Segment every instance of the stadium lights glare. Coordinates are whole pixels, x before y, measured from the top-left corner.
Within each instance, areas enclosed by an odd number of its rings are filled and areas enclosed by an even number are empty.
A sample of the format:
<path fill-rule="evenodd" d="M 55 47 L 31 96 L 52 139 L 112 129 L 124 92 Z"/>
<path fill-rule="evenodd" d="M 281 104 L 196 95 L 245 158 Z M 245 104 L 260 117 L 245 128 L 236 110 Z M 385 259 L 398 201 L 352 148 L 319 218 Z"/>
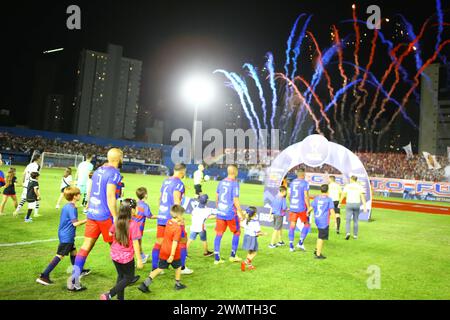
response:
<path fill-rule="evenodd" d="M 195 76 L 190 78 L 183 84 L 182 89 L 182 96 L 185 101 L 192 105 L 197 106 L 201 106 L 206 104 L 212 100 L 214 93 L 214 87 L 211 79 L 205 76 Z"/>

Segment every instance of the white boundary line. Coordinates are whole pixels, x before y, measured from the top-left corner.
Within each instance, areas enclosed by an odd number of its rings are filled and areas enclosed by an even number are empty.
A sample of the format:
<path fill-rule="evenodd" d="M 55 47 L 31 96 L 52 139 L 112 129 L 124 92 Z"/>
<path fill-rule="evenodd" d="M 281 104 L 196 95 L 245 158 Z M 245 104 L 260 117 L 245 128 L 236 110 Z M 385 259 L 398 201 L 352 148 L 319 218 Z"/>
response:
<path fill-rule="evenodd" d="M 31 245 L 39 243 L 54 242 L 56 242 L 60 240 L 56 238 L 51 238 L 53 239 L 35 240 L 23 242 L 9 243 L 0 243 L 0 247 L 10 247 L 27 245 Z M 157 230 L 155 229 L 148 229 L 143 231 L 145 232 L 143 233 L 153 232 Z M 78 236 L 74 238 L 77 239 L 84 239 L 84 236 Z M 211 226 L 215 224 L 213 223 L 204 224 L 207 226 Z"/>

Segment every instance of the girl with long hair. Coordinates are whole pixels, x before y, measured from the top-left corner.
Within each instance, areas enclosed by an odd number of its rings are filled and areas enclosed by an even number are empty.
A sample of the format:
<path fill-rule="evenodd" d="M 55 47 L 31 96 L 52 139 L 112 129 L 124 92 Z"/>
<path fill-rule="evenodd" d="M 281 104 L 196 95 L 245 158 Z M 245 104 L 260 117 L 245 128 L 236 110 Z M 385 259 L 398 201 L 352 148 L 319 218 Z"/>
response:
<path fill-rule="evenodd" d="M 2 201 L 0 205 L 0 215 L 3 215 L 3 211 L 9 197 L 10 198 L 11 198 L 13 202 L 14 208 L 15 210 L 18 206 L 18 205 L 15 188 L 15 184 L 17 179 L 16 176 L 16 169 L 14 168 L 10 168 L 7 174 L 5 181 L 5 187 L 3 191 L 3 197 Z"/>
<path fill-rule="evenodd" d="M 136 256 L 137 264 L 137 269 L 143 269 L 143 264 L 140 252 L 140 247 L 139 240 L 141 237 L 141 233 L 139 229 L 139 224 L 131 219 L 135 213 L 137 205 L 135 199 L 124 199 L 121 203 L 118 215 L 110 229 L 110 233 L 113 238 L 113 243 L 111 246 L 111 257 L 116 268 L 118 275 L 116 285 L 107 292 L 102 294 L 100 297 L 101 300 L 110 300 L 117 295 L 118 300 L 124 300 L 124 291 L 126 287 L 132 283 L 135 276 L 135 261 L 134 256 Z"/>

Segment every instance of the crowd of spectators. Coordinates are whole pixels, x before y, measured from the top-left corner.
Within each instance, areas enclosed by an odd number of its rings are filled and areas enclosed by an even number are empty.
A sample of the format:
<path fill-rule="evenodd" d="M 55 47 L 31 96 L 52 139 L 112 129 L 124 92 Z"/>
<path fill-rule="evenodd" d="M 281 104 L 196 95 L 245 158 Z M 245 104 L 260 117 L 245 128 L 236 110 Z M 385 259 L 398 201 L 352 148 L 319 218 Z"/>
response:
<path fill-rule="evenodd" d="M 448 157 L 436 156 L 437 161 L 441 167 L 440 169 L 429 169 L 425 158 L 421 155 L 415 155 L 408 160 L 405 153 L 371 153 L 355 152 L 364 165 L 369 176 L 376 177 L 408 179 L 437 182 L 447 180 L 445 172 L 445 168 L 450 165 Z M 255 165 L 251 161 L 249 165 L 239 165 L 240 169 L 249 169 L 253 176 L 262 176 L 257 171 L 263 171 L 267 165 L 259 163 Z M 340 174 L 336 169 L 327 165 L 317 168 L 305 168 L 310 172 L 334 174 Z M 242 156 L 245 151 L 230 149 L 226 149 L 224 155 L 231 155 L 234 153 L 237 156 Z M 247 161 L 256 156 L 256 152 L 247 151 L 244 157 Z M 279 152 L 268 153 L 269 166 L 271 160 L 279 154 Z M 220 167 L 225 167 L 227 164 L 214 165 Z M 226 158 L 222 157 L 223 163 Z"/>
<path fill-rule="evenodd" d="M 367 153 L 355 152 L 363 164 L 369 177 L 406 179 L 437 182 L 445 181 L 449 178 L 446 177 L 445 168 L 450 165 L 448 157 L 436 156 L 437 161 L 441 167 L 440 169 L 429 169 L 429 168 L 425 159 L 422 155 L 415 155 L 411 158 L 407 159 L 406 154 L 398 153 Z M 306 167 L 306 170 L 311 172 L 333 174 L 337 174 L 341 173 L 329 165 L 325 165 L 319 168 L 312 168 Z"/>
<path fill-rule="evenodd" d="M 48 139 L 39 136 L 29 137 L 17 136 L 0 132 L 0 151 L 18 152 L 32 155 L 33 150 L 39 150 L 40 152 L 44 152 L 85 155 L 88 154 L 100 155 L 104 156 L 107 152 L 113 146 L 109 145 L 105 146 L 93 144 L 84 143 L 76 140 L 72 141 L 65 141 L 58 139 Z M 126 146 L 122 148 L 126 157 L 132 159 L 144 160 L 147 163 L 160 164 L 162 159 L 162 151 L 158 148 L 138 148 Z"/>
<path fill-rule="evenodd" d="M 227 167 L 228 159 L 231 159 L 231 162 L 236 163 L 239 169 L 255 169 L 262 170 L 266 167 L 270 165 L 271 161 L 282 151 L 276 150 L 267 150 L 245 149 L 236 149 L 226 148 L 221 154 L 211 158 L 204 159 L 205 163 L 210 167 L 219 168 L 223 169 Z"/>
<path fill-rule="evenodd" d="M 450 165 L 448 157 L 437 156 L 436 159 L 442 169 L 429 169 L 425 158 L 421 155 L 415 155 L 408 160 L 405 153 L 367 153 L 355 152 L 364 165 L 369 176 L 378 177 L 409 179 L 429 181 L 446 181 L 445 168 Z M 31 154 L 35 149 L 44 152 L 78 154 L 83 155 L 87 154 L 104 155 L 111 146 L 102 146 L 94 144 L 89 144 L 77 141 L 63 141 L 59 139 L 47 139 L 39 136 L 29 137 L 18 136 L 0 132 L 0 151 L 10 151 Z M 255 176 L 259 176 L 258 171 L 262 172 L 280 152 L 270 150 L 260 153 L 256 150 L 236 149 L 225 149 L 223 153 L 207 162 L 210 167 L 225 168 L 227 156 L 231 156 L 238 165 L 239 169 L 247 170 Z M 126 158 L 143 160 L 147 163 L 161 164 L 162 159 L 162 151 L 158 148 L 146 148 L 124 147 L 123 150 Z M 337 170 L 332 167 L 325 165 L 319 168 L 306 168 L 309 172 L 340 174 Z M 246 159 L 241 164 L 238 159 Z"/>
<path fill-rule="evenodd" d="M 415 180 L 432 181 L 436 182 L 445 180 L 445 167 L 450 165 L 448 157 L 440 156 L 436 156 L 437 161 L 441 167 L 440 169 L 429 169 L 426 161 L 422 154 L 417 154 L 407 160 L 406 154 L 400 153 L 356 153 L 357 155 L 363 163 L 369 176 L 386 177 L 390 177 Z"/>

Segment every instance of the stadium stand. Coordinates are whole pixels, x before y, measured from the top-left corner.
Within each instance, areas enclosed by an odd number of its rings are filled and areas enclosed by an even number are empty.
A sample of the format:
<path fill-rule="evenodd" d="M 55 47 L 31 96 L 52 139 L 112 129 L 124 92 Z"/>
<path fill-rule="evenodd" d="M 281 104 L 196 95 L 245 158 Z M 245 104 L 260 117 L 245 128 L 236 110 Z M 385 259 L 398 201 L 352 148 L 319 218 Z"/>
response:
<path fill-rule="evenodd" d="M 167 146 L 120 140 L 116 140 L 78 136 L 17 128 L 0 127 L 0 150 L 5 160 L 12 156 L 16 163 L 29 161 L 29 158 L 34 150 L 42 152 L 71 153 L 84 155 L 88 153 L 100 155 L 105 154 L 110 147 L 115 146 L 122 148 L 127 158 L 139 160 L 139 163 L 128 164 L 128 171 L 138 171 L 144 169 L 139 164 L 162 164 L 171 169 L 173 165 L 170 160 L 171 146 Z M 445 181 L 445 167 L 450 164 L 447 157 L 437 156 L 437 160 L 442 167 L 438 170 L 429 170 L 425 160 L 422 155 L 415 155 L 410 159 L 406 159 L 406 154 L 400 153 L 368 153 L 356 152 L 356 154 L 363 162 L 369 176 L 376 177 L 410 179 L 435 182 Z M 260 165 L 239 165 L 240 172 L 238 179 L 252 181 L 262 181 L 264 177 L 264 170 L 266 166 Z M 225 156 L 233 153 L 237 156 L 243 156 L 247 162 L 251 157 L 256 155 L 256 150 L 230 149 L 225 149 L 222 155 L 215 157 L 216 161 L 224 160 Z M 205 173 L 218 180 L 226 176 L 226 164 L 213 163 L 207 167 Z M 326 165 L 319 168 L 306 168 L 309 172 L 336 174 L 340 173 L 331 167 Z M 268 160 L 272 159 L 278 155 L 279 151 L 268 152 Z M 196 165 L 188 165 L 188 176 L 196 170 Z"/>

